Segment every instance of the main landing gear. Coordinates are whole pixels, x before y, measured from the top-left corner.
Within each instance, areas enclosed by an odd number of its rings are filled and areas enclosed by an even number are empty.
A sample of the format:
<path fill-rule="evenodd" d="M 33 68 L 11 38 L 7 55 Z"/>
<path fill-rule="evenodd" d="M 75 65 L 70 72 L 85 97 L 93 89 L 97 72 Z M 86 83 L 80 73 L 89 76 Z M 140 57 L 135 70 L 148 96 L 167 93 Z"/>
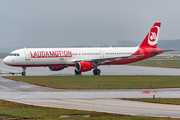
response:
<path fill-rule="evenodd" d="M 94 75 L 100 75 L 101 72 L 99 68 L 98 70 L 97 68 L 93 70 Z"/>
<path fill-rule="evenodd" d="M 21 73 L 23 77 L 24 76 L 26 75 L 25 69 L 26 71 L 26 67 L 21 67 L 23 68 L 23 72 Z"/>
<path fill-rule="evenodd" d="M 75 69 L 75 71 L 74 69 L 75 75 L 81 75 L 81 72 L 80 72 Z"/>
<path fill-rule="evenodd" d="M 100 69 L 95 68 L 93 71 L 94 75 L 100 75 L 101 72 Z M 74 69 L 75 75 L 81 75 L 81 72 L 80 72 L 75 69 L 75 71 Z"/>

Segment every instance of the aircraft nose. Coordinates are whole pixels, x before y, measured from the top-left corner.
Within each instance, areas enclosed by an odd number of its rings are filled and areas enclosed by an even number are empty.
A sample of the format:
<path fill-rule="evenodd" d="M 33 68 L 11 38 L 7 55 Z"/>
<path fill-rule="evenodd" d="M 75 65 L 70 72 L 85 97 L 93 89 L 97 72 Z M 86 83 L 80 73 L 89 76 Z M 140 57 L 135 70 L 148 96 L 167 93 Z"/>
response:
<path fill-rule="evenodd" d="M 3 63 L 7 65 L 10 65 L 11 61 L 9 58 L 10 57 L 6 57 L 3 59 Z"/>

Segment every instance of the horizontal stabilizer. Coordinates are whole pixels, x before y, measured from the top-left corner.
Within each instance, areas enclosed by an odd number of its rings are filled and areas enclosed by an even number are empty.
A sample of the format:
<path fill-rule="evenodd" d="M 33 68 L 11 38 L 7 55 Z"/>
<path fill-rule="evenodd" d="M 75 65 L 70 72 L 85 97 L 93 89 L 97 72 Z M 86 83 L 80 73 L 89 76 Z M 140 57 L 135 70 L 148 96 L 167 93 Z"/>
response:
<path fill-rule="evenodd" d="M 162 51 L 150 51 L 150 53 L 160 53 L 173 51 L 175 50 L 164 50 Z"/>

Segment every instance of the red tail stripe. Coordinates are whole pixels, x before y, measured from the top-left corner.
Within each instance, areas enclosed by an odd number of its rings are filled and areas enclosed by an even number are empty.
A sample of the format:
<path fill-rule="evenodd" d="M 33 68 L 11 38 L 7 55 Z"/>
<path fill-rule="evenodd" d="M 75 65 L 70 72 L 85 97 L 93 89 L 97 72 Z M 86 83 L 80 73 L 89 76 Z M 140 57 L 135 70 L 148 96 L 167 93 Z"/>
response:
<path fill-rule="evenodd" d="M 160 27 L 161 25 L 160 21 L 158 24 L 158 22 L 153 25 L 156 26 Z"/>

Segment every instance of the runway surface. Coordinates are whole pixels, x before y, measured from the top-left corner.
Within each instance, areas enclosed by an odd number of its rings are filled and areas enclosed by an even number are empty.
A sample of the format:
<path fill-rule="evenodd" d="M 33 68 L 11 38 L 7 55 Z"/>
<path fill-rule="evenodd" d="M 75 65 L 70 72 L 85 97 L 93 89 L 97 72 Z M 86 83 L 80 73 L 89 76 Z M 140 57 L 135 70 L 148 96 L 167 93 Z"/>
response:
<path fill-rule="evenodd" d="M 180 98 L 180 88 L 172 89 L 126 89 L 104 90 L 74 90 L 54 89 L 35 85 L 25 84 L 27 83 L 18 82 L 0 77 L 0 99 L 2 99 L 21 103 L 39 106 L 57 107 L 58 108 L 74 109 L 92 111 L 106 112 L 111 113 L 132 115 L 139 116 L 167 117 L 180 118 L 180 105 L 173 105 L 159 104 L 131 101 L 120 100 L 116 98 L 152 98 L 154 94 L 156 98 Z M 140 75 L 179 75 L 179 69 L 158 68 L 150 67 L 146 67 L 130 66 L 124 65 L 122 66 L 102 66 L 100 69 L 102 70 L 102 74 L 107 75 Z M 28 75 L 73 75 L 74 68 L 68 68 L 63 71 L 52 72 L 47 68 L 27 68 Z M 10 67 L 3 65 L 2 60 L 0 62 L 1 69 L 0 67 L 1 72 L 20 72 L 22 68 L 16 68 Z M 86 75 L 92 75 L 92 70 L 91 72 L 83 73 Z"/>

